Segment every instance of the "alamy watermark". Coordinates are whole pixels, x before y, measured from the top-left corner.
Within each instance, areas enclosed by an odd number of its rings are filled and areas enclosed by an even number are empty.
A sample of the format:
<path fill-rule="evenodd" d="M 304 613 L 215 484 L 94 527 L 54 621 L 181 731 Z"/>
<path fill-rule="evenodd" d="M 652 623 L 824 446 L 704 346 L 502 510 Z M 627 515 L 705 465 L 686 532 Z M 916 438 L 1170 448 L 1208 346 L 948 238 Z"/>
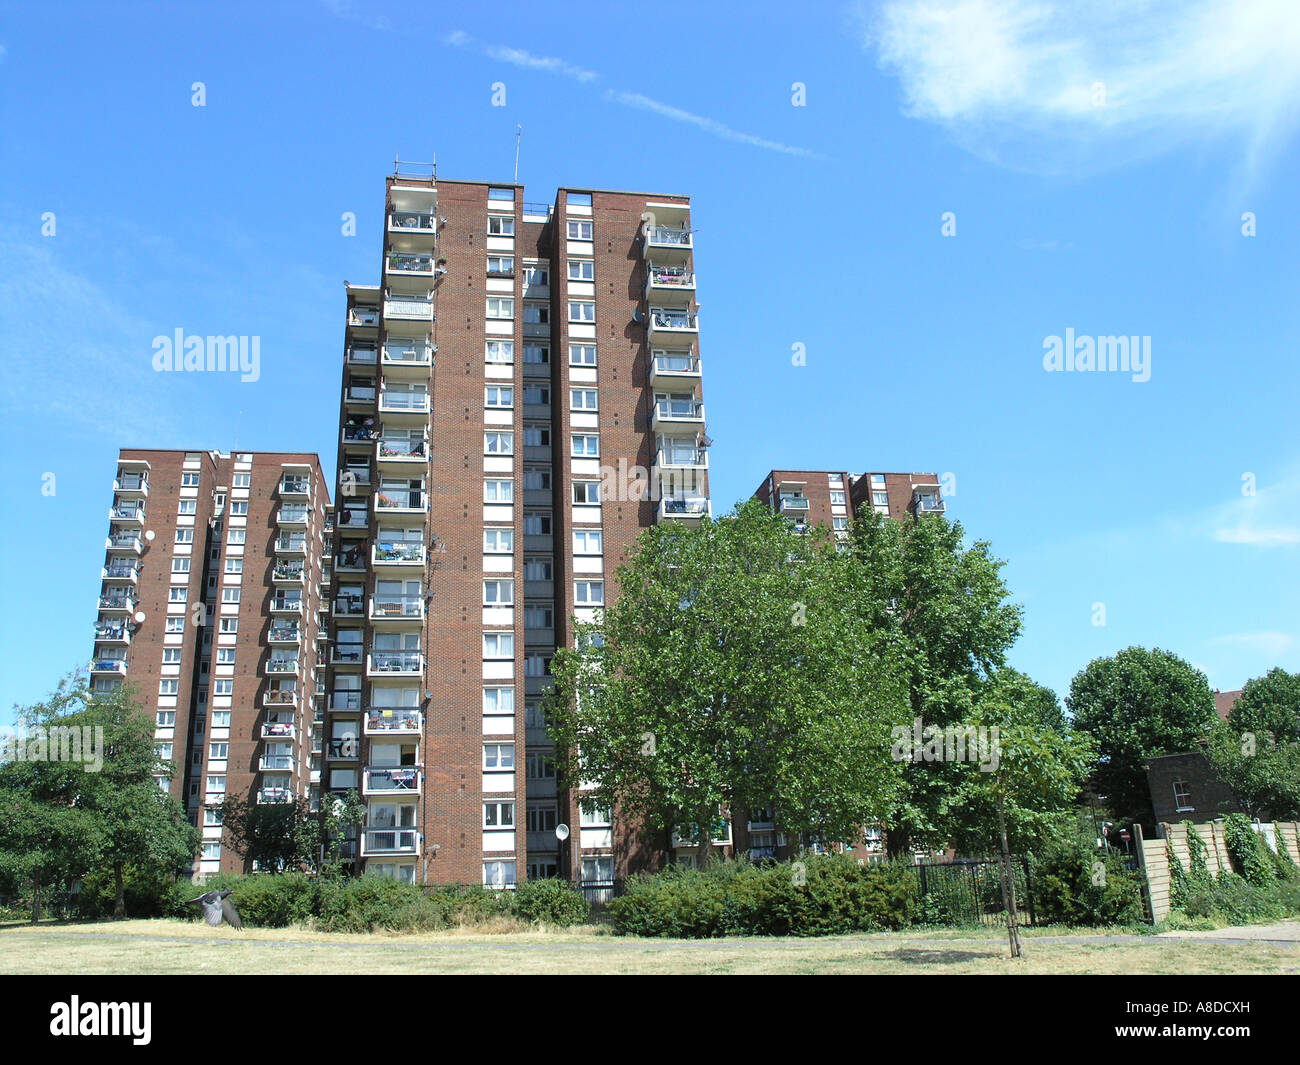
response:
<path fill-rule="evenodd" d="M 924 726 L 922 718 L 917 716 L 911 727 L 897 726 L 891 729 L 891 756 L 896 761 L 933 761 L 978 763 L 981 772 L 996 772 L 1000 761 L 999 726 L 990 727 L 970 725 Z"/>
<path fill-rule="evenodd" d="M 99 773 L 104 765 L 104 726 L 39 726 L 17 730 L 9 726 L 0 726 L 0 762 L 70 762 L 83 764 L 87 772 Z"/>
<path fill-rule="evenodd" d="M 1076 336 L 1073 328 L 1067 328 L 1064 336 L 1050 335 L 1043 339 L 1043 369 L 1049 372 L 1108 372 L 1131 373 L 1133 382 L 1148 382 L 1151 372 L 1151 336 Z"/>
<path fill-rule="evenodd" d="M 172 336 L 159 335 L 151 342 L 154 352 L 152 364 L 156 372 L 224 372 L 239 373 L 242 382 L 256 382 L 260 376 L 260 336 L 186 336 L 183 329 L 177 328 Z"/>

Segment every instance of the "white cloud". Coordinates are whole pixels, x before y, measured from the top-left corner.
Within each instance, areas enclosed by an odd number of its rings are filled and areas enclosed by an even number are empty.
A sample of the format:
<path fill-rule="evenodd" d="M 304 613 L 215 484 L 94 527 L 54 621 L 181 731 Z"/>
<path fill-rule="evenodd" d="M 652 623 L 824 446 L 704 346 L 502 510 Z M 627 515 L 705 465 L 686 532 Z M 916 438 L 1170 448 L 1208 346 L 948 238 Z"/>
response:
<path fill-rule="evenodd" d="M 606 98 L 623 105 L 655 113 L 663 117 L 693 125 L 702 130 L 722 138 L 764 149 L 802 157 L 821 159 L 825 157 L 808 149 L 784 144 L 735 130 L 717 121 L 684 110 L 637 93 L 610 90 L 605 94 Z"/>
<path fill-rule="evenodd" d="M 1296 636 L 1283 632 L 1271 630 L 1269 631 L 1245 632 L 1228 634 L 1214 638 L 1211 642 L 1218 644 L 1233 646 L 1256 652 L 1271 658 L 1278 658 L 1297 644 Z"/>
<path fill-rule="evenodd" d="M 392 24 L 388 17 L 383 15 L 371 15 L 352 0 L 322 0 L 325 7 L 334 17 L 349 21 L 358 22 L 372 29 L 386 31 L 392 29 Z"/>
<path fill-rule="evenodd" d="M 1245 526 L 1230 529 L 1217 529 L 1213 537 L 1219 542 L 1270 547 L 1300 543 L 1300 529 L 1290 528 L 1253 528 Z"/>
<path fill-rule="evenodd" d="M 946 126 L 970 149 L 1010 164 L 1032 166 L 1119 163 L 1140 153 L 1154 153 L 1179 143 L 1229 135 L 1244 141 L 1251 162 L 1294 124 L 1300 112 L 1300 23 L 1294 0 L 1188 0 L 1175 6 L 1161 0 L 1089 0 L 886 0 L 874 18 L 861 19 L 882 68 L 899 79 L 906 114 Z"/>
<path fill-rule="evenodd" d="M 1256 489 L 1256 493 L 1223 505 L 1213 511 L 1211 520 L 1212 538 L 1222 543 L 1261 547 L 1282 547 L 1300 544 L 1300 480 L 1285 480 Z"/>
<path fill-rule="evenodd" d="M 581 82 L 591 82 L 600 76 L 595 72 L 569 63 L 557 57 L 537 56 L 523 49 L 496 45 L 486 43 L 478 44 L 473 37 L 461 30 L 454 30 L 443 37 L 443 43 L 458 48 L 474 48 L 490 58 L 526 69 L 568 77 Z"/>

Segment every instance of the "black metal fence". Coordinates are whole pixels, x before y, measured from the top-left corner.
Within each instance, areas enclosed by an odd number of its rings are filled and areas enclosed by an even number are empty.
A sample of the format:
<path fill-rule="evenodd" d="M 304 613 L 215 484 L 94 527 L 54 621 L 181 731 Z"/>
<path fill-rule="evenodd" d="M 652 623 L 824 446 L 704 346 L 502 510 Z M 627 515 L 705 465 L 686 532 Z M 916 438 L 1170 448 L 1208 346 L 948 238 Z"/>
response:
<path fill-rule="evenodd" d="M 959 925 L 1002 925 L 1006 920 L 1000 864 L 997 859 L 922 863 L 917 866 L 924 919 L 929 923 Z M 1035 921 L 1032 876 L 1027 856 L 1011 856 L 1011 863 L 1015 886 L 1017 916 L 1020 923 L 1031 926 Z"/>

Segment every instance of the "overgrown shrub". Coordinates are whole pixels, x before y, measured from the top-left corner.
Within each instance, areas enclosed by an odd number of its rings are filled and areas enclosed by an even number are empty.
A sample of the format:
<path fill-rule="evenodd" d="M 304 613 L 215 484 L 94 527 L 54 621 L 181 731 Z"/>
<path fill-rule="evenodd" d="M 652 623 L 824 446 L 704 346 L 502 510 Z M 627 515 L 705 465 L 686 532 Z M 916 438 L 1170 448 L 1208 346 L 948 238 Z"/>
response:
<path fill-rule="evenodd" d="M 316 884 L 316 918 L 321 928 L 328 931 L 360 933 L 382 930 L 401 932 L 426 932 L 448 927 L 450 915 L 442 900 L 419 886 L 380 876 L 362 876 L 348 879 L 321 881 Z"/>
<path fill-rule="evenodd" d="M 525 881 L 512 893 L 513 911 L 520 919 L 565 927 L 583 923 L 589 918 L 590 905 L 583 895 L 566 882 L 555 879 L 535 879 Z"/>
<path fill-rule="evenodd" d="M 1119 856 L 1098 853 L 1088 841 L 1077 838 L 1054 843 L 1034 862 L 1034 898 L 1036 919 L 1041 922 L 1074 925 L 1119 925 L 1142 921 L 1144 913 L 1139 875 L 1128 872 Z"/>
<path fill-rule="evenodd" d="M 1257 886 L 1265 886 L 1275 879 L 1273 863 L 1267 855 L 1270 849 L 1261 834 L 1255 831 L 1250 821 L 1244 814 L 1234 813 L 1227 816 L 1224 821 L 1225 844 L 1234 871 L 1248 882 Z"/>

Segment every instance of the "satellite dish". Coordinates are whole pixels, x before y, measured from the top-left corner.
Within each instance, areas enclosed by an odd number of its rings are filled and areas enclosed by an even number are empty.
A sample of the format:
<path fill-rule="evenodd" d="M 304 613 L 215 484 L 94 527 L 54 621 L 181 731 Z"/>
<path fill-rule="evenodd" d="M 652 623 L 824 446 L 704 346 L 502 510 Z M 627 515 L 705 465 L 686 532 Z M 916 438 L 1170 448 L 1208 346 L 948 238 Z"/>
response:
<path fill-rule="evenodd" d="M 142 624 L 146 619 L 146 613 L 143 611 L 137 611 L 134 616 L 135 623 Z"/>
<path fill-rule="evenodd" d="M 145 541 L 152 543 L 156 537 L 156 534 L 154 530 L 147 530 L 144 535 Z"/>
<path fill-rule="evenodd" d="M 563 823 L 559 823 L 554 830 L 557 840 L 563 842 L 568 839 L 570 832 L 568 825 Z"/>

